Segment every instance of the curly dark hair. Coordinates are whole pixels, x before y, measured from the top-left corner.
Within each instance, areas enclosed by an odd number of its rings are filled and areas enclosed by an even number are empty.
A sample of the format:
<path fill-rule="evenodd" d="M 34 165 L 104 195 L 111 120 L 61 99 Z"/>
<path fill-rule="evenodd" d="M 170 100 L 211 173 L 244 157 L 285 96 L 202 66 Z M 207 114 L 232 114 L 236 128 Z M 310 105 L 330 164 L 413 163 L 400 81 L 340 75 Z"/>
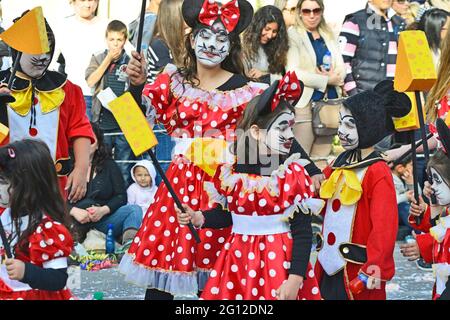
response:
<path fill-rule="evenodd" d="M 287 31 L 281 10 L 272 5 L 268 5 L 262 7 L 256 12 L 250 25 L 243 33 L 243 40 L 244 46 L 243 50 L 246 63 L 247 62 L 255 61 L 258 56 L 258 51 L 261 46 L 266 54 L 269 64 L 269 72 L 284 74 L 287 61 L 287 53 L 289 48 Z M 268 23 L 278 23 L 278 32 L 276 37 L 263 46 L 260 41 L 262 32 Z"/>
<path fill-rule="evenodd" d="M 107 146 L 104 142 L 104 134 L 102 130 L 97 123 L 92 123 L 91 121 L 91 125 L 96 138 L 98 144 L 98 148 L 95 153 L 93 157 L 91 167 L 92 165 L 92 171 L 98 172 L 101 171 L 106 160 L 111 159 L 112 155 L 111 150 L 108 145 Z"/>
<path fill-rule="evenodd" d="M 185 38 L 185 45 L 186 49 L 183 61 L 183 67 L 179 68 L 178 72 L 182 77 L 184 82 L 195 86 L 199 86 L 199 80 L 197 77 L 197 62 L 194 48 L 192 48 L 191 42 L 191 38 L 194 38 L 201 29 L 209 27 L 199 25 L 192 30 Z M 235 74 L 239 74 L 244 75 L 244 68 L 242 61 L 241 41 L 239 35 L 233 32 L 228 35 L 230 42 L 230 50 L 229 54 L 221 64 L 221 67 L 225 70 Z"/>
<path fill-rule="evenodd" d="M 69 226 L 66 206 L 61 193 L 54 163 L 47 145 L 43 141 L 27 139 L 15 142 L 0 148 L 0 181 L 10 184 L 8 191 L 10 197 L 9 202 L 9 206 L 11 210 L 11 216 L 15 230 L 20 230 L 21 217 L 28 215 L 29 219 L 28 225 L 25 231 L 20 234 L 17 243 L 17 247 L 23 255 L 28 252 L 28 238 L 37 228 L 41 222 L 44 214 L 50 217 L 55 221 L 59 222 L 66 226 Z"/>

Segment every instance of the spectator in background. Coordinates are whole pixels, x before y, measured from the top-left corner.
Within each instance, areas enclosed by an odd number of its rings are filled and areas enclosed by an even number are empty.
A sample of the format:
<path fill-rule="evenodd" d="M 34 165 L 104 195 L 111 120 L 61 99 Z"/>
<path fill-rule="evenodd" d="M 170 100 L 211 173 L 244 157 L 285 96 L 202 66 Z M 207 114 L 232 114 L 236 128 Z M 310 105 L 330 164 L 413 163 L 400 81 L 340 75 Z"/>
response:
<path fill-rule="evenodd" d="M 429 4 L 433 7 L 438 8 L 444 10 L 448 12 L 450 12 L 450 0 L 428 0 Z"/>
<path fill-rule="evenodd" d="M 2 41 L 0 41 L 0 70 L 4 70 L 8 69 L 11 65 L 11 59 L 8 45 L 7 45 Z M 4 33 L 2 32 L 5 31 L 3 27 L 3 19 L 1 1 L 0 3 L 0 33 Z"/>
<path fill-rule="evenodd" d="M 135 159 L 131 149 L 120 128 L 112 113 L 102 105 L 97 96 L 103 89 L 110 88 L 116 96 L 120 96 L 128 89 L 129 81 L 126 72 L 127 65 L 130 60 L 124 49 L 128 34 L 127 29 L 125 24 L 118 20 L 113 20 L 108 24 L 105 34 L 107 49 L 99 53 L 92 55 L 90 63 L 86 70 L 86 81 L 89 87 L 93 89 L 94 93 L 91 112 L 92 114 L 92 122 L 97 122 L 105 134 L 105 143 L 114 151 L 114 159 L 117 161 L 129 161 Z M 122 173 L 126 186 L 133 182 L 130 173 L 131 165 L 127 162 L 117 162 Z"/>
<path fill-rule="evenodd" d="M 158 13 L 158 17 L 156 21 L 155 35 L 151 42 L 147 55 L 148 71 L 147 82 L 151 84 L 155 81 L 156 76 L 164 69 L 166 65 L 171 63 L 179 66 L 183 65 L 183 56 L 185 52 L 184 37 L 187 26 L 184 21 L 181 9 L 183 0 L 165 0 L 160 3 Z M 163 169 L 167 171 L 172 159 L 172 151 L 175 144 L 162 123 L 156 123 L 153 129 L 158 140 L 158 145 L 155 147 L 156 151 L 156 156 L 160 162 Z M 155 184 L 158 186 L 162 179 L 158 173 Z"/>
<path fill-rule="evenodd" d="M 147 210 L 150 205 L 154 200 L 154 196 L 157 190 L 157 187 L 155 181 L 156 175 L 156 171 L 151 161 L 147 160 L 141 160 L 134 165 L 131 169 L 131 172 L 134 183 L 129 186 L 127 190 L 128 205 L 138 205 L 141 207 L 143 215 L 147 212 Z"/>
<path fill-rule="evenodd" d="M 288 29 L 295 23 L 296 7 L 298 0 L 275 0 L 274 5 L 275 6 L 282 11 L 284 20 L 285 21 L 286 29 Z"/>
<path fill-rule="evenodd" d="M 392 8 L 396 13 L 396 14 L 404 19 L 407 25 L 410 25 L 415 22 L 418 13 L 420 8 L 420 4 L 417 2 L 412 2 L 409 0 L 393 0 L 392 7 Z"/>
<path fill-rule="evenodd" d="M 162 0 L 152 0 L 148 2 L 144 22 L 143 34 L 142 39 L 143 48 L 144 50 L 149 47 L 154 31 L 156 23 L 158 10 Z M 130 33 L 129 39 L 132 45 L 136 48 L 138 35 L 140 17 L 139 17 L 129 24 L 129 35 Z"/>
<path fill-rule="evenodd" d="M 341 48 L 344 60 L 346 64 L 347 72 L 344 89 L 350 95 L 369 89 L 373 89 L 375 85 L 383 80 L 394 80 L 399 32 L 405 29 L 406 24 L 403 18 L 396 15 L 394 10 L 391 10 L 392 0 L 369 0 L 366 8 L 346 16 L 340 36 Z"/>
<path fill-rule="evenodd" d="M 94 228 L 106 234 L 109 224 L 113 224 L 113 230 L 114 236 L 117 241 L 122 240 L 122 244 L 129 244 L 134 237 L 141 224 L 142 216 L 142 209 L 137 205 L 127 205 L 127 194 L 123 179 L 119 169 L 114 161 L 111 157 L 109 148 L 104 142 L 103 132 L 97 124 L 92 123 L 92 127 L 96 138 L 95 143 L 91 145 L 90 156 L 90 165 L 88 173 L 88 181 L 87 192 L 84 198 L 77 202 L 69 205 L 69 213 L 76 221 L 76 237 L 78 242 L 83 242 L 86 235 L 89 230 Z"/>
<path fill-rule="evenodd" d="M 281 78 L 284 73 L 287 60 L 287 54 L 289 46 L 286 28 L 281 10 L 274 6 L 270 5 L 260 8 L 255 14 L 250 25 L 244 32 L 242 37 L 243 41 L 243 52 L 247 76 L 265 83 L 269 84 Z"/>
<path fill-rule="evenodd" d="M 344 63 L 339 49 L 337 40 L 323 17 L 324 5 L 322 0 L 299 0 L 297 8 L 296 24 L 288 31 L 290 46 L 287 59 L 286 71 L 295 71 L 304 84 L 304 93 L 296 106 L 296 124 L 294 131 L 296 138 L 311 157 L 326 157 L 330 154 L 332 137 L 315 137 L 312 128 L 312 117 L 311 102 L 320 100 L 325 97 L 334 98 L 340 97 L 342 91 L 340 87 L 343 83 L 345 72 Z M 325 70 L 323 66 L 323 58 L 328 50 L 331 55 L 331 70 Z"/>
<path fill-rule="evenodd" d="M 56 59 L 62 61 L 58 54 L 62 54 L 65 62 L 65 66 L 64 71 L 67 75 L 69 80 L 81 87 L 84 95 L 86 106 L 86 113 L 91 120 L 91 115 L 92 97 L 93 93 L 85 80 L 85 71 L 89 64 L 91 58 L 92 52 L 97 52 L 103 50 L 103 45 L 104 31 L 108 22 L 97 16 L 97 11 L 99 0 L 70 0 L 70 4 L 74 7 L 74 15 L 64 18 L 56 29 L 55 33 L 58 40 L 57 45 L 57 50 L 55 55 L 54 68 L 57 63 Z"/>

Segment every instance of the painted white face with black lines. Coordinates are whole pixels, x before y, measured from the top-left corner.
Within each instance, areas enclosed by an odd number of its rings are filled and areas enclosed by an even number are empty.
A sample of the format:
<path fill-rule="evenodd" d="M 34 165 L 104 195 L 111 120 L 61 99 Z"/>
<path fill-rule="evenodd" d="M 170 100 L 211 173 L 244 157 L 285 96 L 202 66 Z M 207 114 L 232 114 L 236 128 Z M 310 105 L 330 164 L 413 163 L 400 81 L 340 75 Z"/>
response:
<path fill-rule="evenodd" d="M 0 207 L 5 208 L 7 208 L 9 205 L 10 197 L 8 189 L 10 188 L 10 183 L 7 181 L 3 179 L 0 179 Z"/>
<path fill-rule="evenodd" d="M 264 142 L 266 146 L 273 154 L 288 155 L 292 146 L 294 140 L 293 127 L 295 123 L 295 115 L 291 112 L 282 112 L 278 117 L 274 119 L 272 123 L 269 127 L 266 135 L 264 138 Z"/>
<path fill-rule="evenodd" d="M 340 140 L 342 147 L 346 150 L 352 150 L 357 148 L 359 143 L 359 137 L 357 129 L 355 120 L 350 110 L 344 107 L 341 107 L 339 113 L 339 121 L 338 136 Z"/>
<path fill-rule="evenodd" d="M 230 51 L 231 44 L 226 30 L 222 23 L 217 22 L 210 28 L 204 28 L 198 31 L 193 42 L 195 54 L 197 58 L 197 62 L 207 67 L 215 67 L 224 61 L 228 55 Z"/>
<path fill-rule="evenodd" d="M 449 206 L 450 204 L 450 187 L 445 179 L 440 175 L 438 171 L 431 167 L 430 170 L 433 182 L 432 186 L 438 205 L 445 206 Z"/>

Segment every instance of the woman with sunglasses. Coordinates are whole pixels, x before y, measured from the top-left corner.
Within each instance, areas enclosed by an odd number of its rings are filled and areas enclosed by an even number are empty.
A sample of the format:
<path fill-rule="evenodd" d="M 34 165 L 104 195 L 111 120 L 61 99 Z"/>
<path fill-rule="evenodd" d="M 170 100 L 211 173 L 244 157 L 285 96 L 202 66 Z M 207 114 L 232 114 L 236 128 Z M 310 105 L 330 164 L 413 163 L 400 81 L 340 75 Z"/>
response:
<path fill-rule="evenodd" d="M 286 71 L 294 71 L 305 84 L 304 93 L 296 107 L 296 125 L 294 129 L 295 136 L 308 154 L 314 159 L 326 158 L 331 152 L 332 137 L 315 137 L 313 132 L 311 103 L 326 98 L 337 98 L 341 96 L 341 88 L 345 75 L 344 63 L 338 47 L 338 42 L 323 16 L 324 8 L 323 0 L 299 0 L 296 9 L 296 20 L 294 25 L 288 32 L 290 47 L 288 53 Z"/>

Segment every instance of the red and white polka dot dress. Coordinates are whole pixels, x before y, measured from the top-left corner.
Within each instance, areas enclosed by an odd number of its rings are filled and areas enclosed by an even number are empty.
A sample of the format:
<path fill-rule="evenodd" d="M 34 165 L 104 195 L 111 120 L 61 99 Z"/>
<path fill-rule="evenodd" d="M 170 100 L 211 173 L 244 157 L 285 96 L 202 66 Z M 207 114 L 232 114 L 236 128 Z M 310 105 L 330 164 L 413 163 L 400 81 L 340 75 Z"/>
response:
<path fill-rule="evenodd" d="M 67 258 L 71 253 L 73 246 L 73 241 L 69 232 L 61 223 L 53 221 L 51 218 L 44 215 L 43 220 L 36 229 L 36 231 L 29 236 L 29 248 L 27 253 L 22 253 L 17 248 L 15 258 L 26 263 L 30 263 L 42 268 L 52 268 L 56 269 L 63 268 L 67 268 Z M 6 272 L 4 264 L 1 266 L 0 279 L 0 300 L 66 300 L 73 299 L 71 292 L 67 288 L 57 291 L 49 291 L 33 289 L 27 285 L 17 281 L 10 280 Z M 9 234 L 8 226 L 11 226 L 10 221 L 9 208 L 2 215 L 2 222 L 4 225 L 6 233 Z"/>
<path fill-rule="evenodd" d="M 158 119 L 165 127 L 171 136 L 178 139 L 173 160 L 166 174 L 181 202 L 187 204 L 194 210 L 208 210 L 212 208 L 208 202 L 208 197 L 204 190 L 203 182 L 213 180 L 207 173 L 186 158 L 185 153 L 192 138 L 205 136 L 225 140 L 230 142 L 234 140 L 234 131 L 238 120 L 241 116 L 247 103 L 265 88 L 261 84 L 251 83 L 233 90 L 207 92 L 182 83 L 182 79 L 173 65 L 169 65 L 153 84 L 145 87 L 143 94 L 149 98 L 156 110 Z M 203 229 L 199 231 L 201 243 L 197 245 L 188 227 L 179 225 L 176 219 L 173 199 L 164 183 L 162 183 L 155 195 L 155 199 L 145 215 L 141 226 L 127 254 L 123 258 L 120 265 L 120 271 L 125 274 L 127 281 L 148 288 L 155 288 L 176 295 L 192 295 L 201 290 L 225 240 L 229 236 L 231 228 L 217 230 L 211 229 Z"/>
<path fill-rule="evenodd" d="M 233 232 L 226 241 L 224 247 L 219 256 L 201 297 L 203 299 L 258 300 L 269 299 L 276 299 L 276 291 L 287 278 L 291 260 L 293 243 L 289 228 L 289 224 L 286 220 L 294 214 L 304 214 L 300 208 L 309 207 L 308 202 L 320 203 L 313 212 L 318 212 L 323 205 L 321 200 L 311 199 L 314 190 L 309 176 L 294 155 L 279 169 L 269 177 L 234 172 L 232 165 L 223 165 L 220 169 L 220 183 L 215 183 L 215 190 L 208 188 L 208 192 L 215 201 L 221 202 L 216 192 L 223 196 L 233 217 Z M 321 299 L 318 285 L 312 268 L 309 263 L 303 285 L 298 294 L 298 299 Z"/>

